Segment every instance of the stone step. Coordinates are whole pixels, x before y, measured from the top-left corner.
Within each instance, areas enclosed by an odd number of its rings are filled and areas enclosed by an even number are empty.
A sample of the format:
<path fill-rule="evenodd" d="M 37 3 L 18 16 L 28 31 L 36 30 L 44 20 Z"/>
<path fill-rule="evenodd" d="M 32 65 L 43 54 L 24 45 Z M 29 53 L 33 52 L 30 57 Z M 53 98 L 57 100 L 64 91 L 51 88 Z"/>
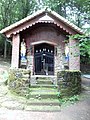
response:
<path fill-rule="evenodd" d="M 33 98 L 29 98 L 27 102 L 28 104 L 32 102 L 35 102 L 42 103 L 40 102 L 45 103 L 51 103 L 55 102 L 56 103 L 60 101 L 57 99 L 48 98 L 46 99 L 41 99 L 41 100 Z"/>
<path fill-rule="evenodd" d="M 39 89 L 35 88 L 30 88 L 29 91 L 32 92 L 57 92 L 57 89 L 51 88 L 37 88 Z"/>
<path fill-rule="evenodd" d="M 45 80 L 47 81 L 43 80 L 39 80 L 35 83 L 38 84 L 52 84 L 50 85 L 54 84 L 49 80 Z"/>
<path fill-rule="evenodd" d="M 45 99 L 40 100 L 36 99 L 33 99 L 33 102 L 31 99 L 28 103 L 27 101 L 27 105 L 32 105 L 39 106 L 37 105 L 42 106 L 42 105 L 45 106 L 59 106 L 60 104 L 59 100 L 55 99 L 50 100 L 49 98 L 49 100 Z"/>
<path fill-rule="evenodd" d="M 36 77 L 36 80 L 41 80 L 46 81 L 50 80 L 48 81 L 52 81 L 57 78 L 53 77 Z"/>
<path fill-rule="evenodd" d="M 36 80 L 36 84 L 31 85 L 29 89 L 30 93 L 29 98 L 29 102 L 27 102 L 27 107 L 26 105 L 25 110 L 41 111 L 54 111 L 52 110 L 56 111 L 59 110 L 60 112 L 60 103 L 58 99 L 58 95 L 59 93 L 57 91 L 57 85 L 54 85 L 51 80 L 51 78 L 43 78 L 42 77 L 34 79 Z"/>
<path fill-rule="evenodd" d="M 46 87 L 42 86 L 44 87 L 37 87 L 39 88 L 31 86 L 29 89 L 32 90 L 56 90 L 57 92 L 57 87 L 56 86 L 51 88 Z M 37 86 L 36 84 L 35 86 Z"/>
<path fill-rule="evenodd" d="M 26 105 L 28 105 L 41 106 L 59 106 L 59 102 L 55 103 L 57 102 L 51 102 L 53 103 L 49 102 L 45 103 L 46 102 L 42 103 L 44 102 L 32 102 L 28 104 Z"/>
<path fill-rule="evenodd" d="M 56 86 L 56 82 L 57 83 L 55 79 L 57 78 L 50 76 L 52 77 L 44 76 L 46 77 L 42 77 L 38 76 L 40 77 L 31 76 L 30 81 L 31 85 L 36 84 L 36 83 L 39 84 L 39 83 L 42 84 L 55 84 Z"/>
<path fill-rule="evenodd" d="M 35 84 L 37 85 L 32 85 L 29 87 L 34 88 L 44 88 L 42 87 L 51 88 L 57 88 L 57 85 L 53 85 L 52 83 L 52 85 L 44 84 Z"/>
<path fill-rule="evenodd" d="M 39 106 L 35 105 L 37 106 L 29 105 L 31 106 L 27 106 L 26 105 L 25 110 L 30 111 L 43 111 L 50 112 L 48 111 L 52 112 L 51 111 L 55 112 L 59 111 L 60 112 L 61 111 L 61 107 L 59 106 L 50 106 L 52 105 L 48 106 Z"/>
<path fill-rule="evenodd" d="M 54 99 L 58 99 L 58 94 L 60 93 L 56 92 L 31 92 L 30 97 L 31 98 L 40 99 L 38 100 L 42 99 L 46 99 L 49 98 Z"/>
<path fill-rule="evenodd" d="M 51 80 L 53 78 L 47 77 L 36 77 L 36 80 Z"/>
<path fill-rule="evenodd" d="M 33 91 L 31 92 L 30 95 L 35 94 L 42 94 L 40 95 L 45 94 L 43 95 L 50 94 L 55 94 L 56 95 L 60 92 L 54 91 L 56 92 L 52 91 L 48 92 L 45 90 L 41 90 L 43 91 L 35 91 L 37 92 Z"/>

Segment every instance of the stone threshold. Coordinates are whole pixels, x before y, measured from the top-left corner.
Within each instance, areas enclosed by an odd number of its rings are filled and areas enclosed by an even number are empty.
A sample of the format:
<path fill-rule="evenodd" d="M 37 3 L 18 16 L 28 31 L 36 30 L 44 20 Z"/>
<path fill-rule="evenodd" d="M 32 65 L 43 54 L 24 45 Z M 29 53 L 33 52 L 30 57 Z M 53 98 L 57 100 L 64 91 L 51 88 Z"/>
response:
<path fill-rule="evenodd" d="M 31 77 L 38 77 L 41 78 L 39 77 L 43 78 L 41 77 L 50 78 L 57 78 L 57 76 L 51 75 L 31 75 Z"/>

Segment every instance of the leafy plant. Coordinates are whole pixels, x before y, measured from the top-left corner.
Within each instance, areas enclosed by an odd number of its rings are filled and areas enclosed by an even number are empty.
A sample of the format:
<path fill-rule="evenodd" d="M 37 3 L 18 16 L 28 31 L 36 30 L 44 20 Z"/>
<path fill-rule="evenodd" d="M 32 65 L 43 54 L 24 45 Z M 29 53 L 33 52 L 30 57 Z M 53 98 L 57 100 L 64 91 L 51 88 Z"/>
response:
<path fill-rule="evenodd" d="M 67 103 L 73 104 L 78 101 L 79 101 L 80 98 L 79 95 L 74 95 L 74 96 L 62 98 L 59 98 L 59 101 L 61 105 L 65 104 L 64 105 Z"/>

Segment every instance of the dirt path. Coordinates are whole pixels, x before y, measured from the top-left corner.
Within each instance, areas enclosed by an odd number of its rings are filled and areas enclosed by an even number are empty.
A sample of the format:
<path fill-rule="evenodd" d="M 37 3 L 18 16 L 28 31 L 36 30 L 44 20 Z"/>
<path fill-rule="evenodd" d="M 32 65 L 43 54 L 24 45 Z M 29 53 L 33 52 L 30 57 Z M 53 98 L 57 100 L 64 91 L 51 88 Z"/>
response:
<path fill-rule="evenodd" d="M 34 112 L 30 111 L 18 110 L 10 110 L 3 108 L 0 109 L 0 120 L 90 120 L 90 106 L 89 108 L 90 104 L 90 98 L 88 99 L 83 100 L 85 101 L 80 101 L 79 103 L 69 106 L 61 110 L 61 112 Z"/>

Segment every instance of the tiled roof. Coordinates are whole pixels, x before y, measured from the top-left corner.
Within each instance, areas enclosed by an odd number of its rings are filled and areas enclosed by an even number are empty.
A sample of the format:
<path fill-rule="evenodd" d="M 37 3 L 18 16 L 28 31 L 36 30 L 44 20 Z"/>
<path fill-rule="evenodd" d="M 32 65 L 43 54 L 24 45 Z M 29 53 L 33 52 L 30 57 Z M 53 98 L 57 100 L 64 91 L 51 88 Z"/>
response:
<path fill-rule="evenodd" d="M 65 24 L 70 27 L 78 33 L 83 34 L 83 31 L 78 27 L 69 21 L 67 20 L 63 17 L 58 14 L 54 11 L 50 10 L 52 9 L 45 9 L 47 8 L 40 10 L 36 12 L 29 16 L 28 16 L 25 18 L 7 27 L 1 30 L 0 33 L 5 33 L 15 28 L 28 21 L 32 19 L 37 16 L 46 12 L 49 13 L 54 16 Z"/>

